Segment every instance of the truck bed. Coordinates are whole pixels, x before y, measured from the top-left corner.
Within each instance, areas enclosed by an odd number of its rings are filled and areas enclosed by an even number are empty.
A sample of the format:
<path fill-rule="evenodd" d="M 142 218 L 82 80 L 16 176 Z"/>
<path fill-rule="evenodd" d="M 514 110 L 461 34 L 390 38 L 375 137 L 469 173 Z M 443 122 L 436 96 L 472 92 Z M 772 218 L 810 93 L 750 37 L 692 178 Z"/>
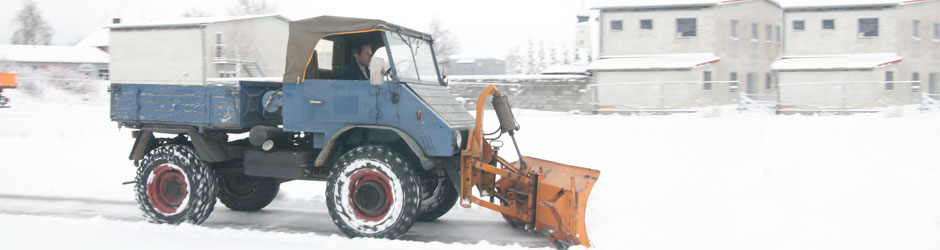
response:
<path fill-rule="evenodd" d="M 187 85 L 165 84 L 129 84 L 113 83 L 110 88 L 110 114 L 111 120 L 118 122 L 123 126 L 137 128 L 148 125 L 180 125 L 193 126 L 204 129 L 247 130 L 256 125 L 264 125 L 275 126 L 281 123 L 281 117 L 276 114 L 263 112 L 261 99 L 266 91 L 280 89 L 281 84 L 277 82 L 263 82 L 241 81 L 233 85 Z"/>

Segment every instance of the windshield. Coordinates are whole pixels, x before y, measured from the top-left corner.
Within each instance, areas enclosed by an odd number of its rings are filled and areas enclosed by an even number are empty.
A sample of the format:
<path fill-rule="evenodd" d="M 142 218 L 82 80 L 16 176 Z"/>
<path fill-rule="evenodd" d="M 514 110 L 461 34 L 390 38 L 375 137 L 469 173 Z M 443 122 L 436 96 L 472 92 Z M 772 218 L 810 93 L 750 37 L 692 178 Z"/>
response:
<path fill-rule="evenodd" d="M 403 80 L 410 80 L 414 82 L 433 84 L 440 84 L 437 72 L 435 61 L 432 54 L 430 43 L 426 40 L 397 33 L 388 31 L 387 34 L 389 44 L 388 49 L 392 58 L 395 60 L 394 65 L 397 71 L 399 78 Z"/>

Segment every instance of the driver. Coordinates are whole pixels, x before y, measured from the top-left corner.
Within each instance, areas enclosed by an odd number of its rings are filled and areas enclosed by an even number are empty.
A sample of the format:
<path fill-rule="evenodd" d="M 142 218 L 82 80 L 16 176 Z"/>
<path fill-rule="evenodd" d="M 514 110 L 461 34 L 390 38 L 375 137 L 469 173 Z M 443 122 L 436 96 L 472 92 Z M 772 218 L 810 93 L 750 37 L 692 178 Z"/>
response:
<path fill-rule="evenodd" d="M 369 65 L 373 55 L 371 45 L 367 43 L 362 44 L 357 46 L 353 46 L 352 51 L 353 60 L 342 68 L 339 74 L 339 79 L 348 80 L 369 80 Z"/>

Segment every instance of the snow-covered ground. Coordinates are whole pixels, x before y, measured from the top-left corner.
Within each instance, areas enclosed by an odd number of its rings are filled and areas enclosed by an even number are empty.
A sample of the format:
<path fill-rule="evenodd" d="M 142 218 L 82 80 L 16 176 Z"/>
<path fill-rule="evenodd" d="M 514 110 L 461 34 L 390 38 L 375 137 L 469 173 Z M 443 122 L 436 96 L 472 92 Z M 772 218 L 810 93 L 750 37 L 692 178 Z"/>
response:
<path fill-rule="evenodd" d="M 882 114 L 864 114 L 849 116 L 777 116 L 755 113 L 739 113 L 729 106 L 717 117 L 706 118 L 698 114 L 656 116 L 587 115 L 521 110 L 514 111 L 523 129 L 517 135 L 523 154 L 602 171 L 588 204 L 587 225 L 592 242 L 601 249 L 940 249 L 940 113 L 922 113 L 908 106 L 900 117 L 887 118 Z M 106 99 L 81 103 L 65 96 L 37 99 L 10 91 L 14 108 L 0 109 L 0 195 L 86 198 L 97 200 L 133 201 L 132 187 L 120 184 L 133 179 L 134 170 L 127 158 L 132 142 L 129 129 L 120 130 L 109 120 Z M 499 248 L 488 243 L 473 245 L 366 239 L 348 239 L 342 236 L 201 227 L 192 225 L 170 226 L 96 218 L 88 219 L 0 214 L 0 249 L 89 249 L 164 248 L 168 247 L 246 249 L 273 248 L 282 249 L 484 249 Z M 312 182 L 284 183 L 279 200 L 322 201 L 324 184 Z M 472 216 L 499 216 L 476 207 Z M 496 117 L 491 115 L 487 123 L 493 125 Z"/>

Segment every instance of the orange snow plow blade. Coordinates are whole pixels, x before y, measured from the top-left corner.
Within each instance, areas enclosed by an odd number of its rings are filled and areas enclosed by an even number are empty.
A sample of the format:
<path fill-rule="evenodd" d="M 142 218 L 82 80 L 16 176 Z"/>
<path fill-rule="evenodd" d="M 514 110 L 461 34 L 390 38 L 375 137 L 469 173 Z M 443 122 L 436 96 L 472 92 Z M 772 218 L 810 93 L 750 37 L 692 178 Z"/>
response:
<path fill-rule="evenodd" d="M 481 95 L 477 104 L 475 128 L 469 132 L 466 148 L 461 155 L 460 205 L 466 207 L 475 204 L 500 212 L 511 226 L 523 227 L 527 230 L 547 233 L 550 240 L 560 248 L 566 248 L 571 245 L 591 246 L 585 227 L 585 210 L 590 192 L 600 173 L 596 170 L 573 166 L 521 155 L 513 134 L 520 129 L 513 116 L 506 97 L 500 94 L 492 84 Z M 498 155 L 499 147 L 490 146 L 490 142 L 497 140 L 483 136 L 501 135 L 506 132 L 511 136 L 520 161 L 510 163 Z M 500 129 L 496 133 L 484 134 L 482 130 L 483 111 L 486 98 L 493 94 L 493 106 L 500 121 Z M 474 186 L 479 191 L 480 197 L 472 195 Z"/>

